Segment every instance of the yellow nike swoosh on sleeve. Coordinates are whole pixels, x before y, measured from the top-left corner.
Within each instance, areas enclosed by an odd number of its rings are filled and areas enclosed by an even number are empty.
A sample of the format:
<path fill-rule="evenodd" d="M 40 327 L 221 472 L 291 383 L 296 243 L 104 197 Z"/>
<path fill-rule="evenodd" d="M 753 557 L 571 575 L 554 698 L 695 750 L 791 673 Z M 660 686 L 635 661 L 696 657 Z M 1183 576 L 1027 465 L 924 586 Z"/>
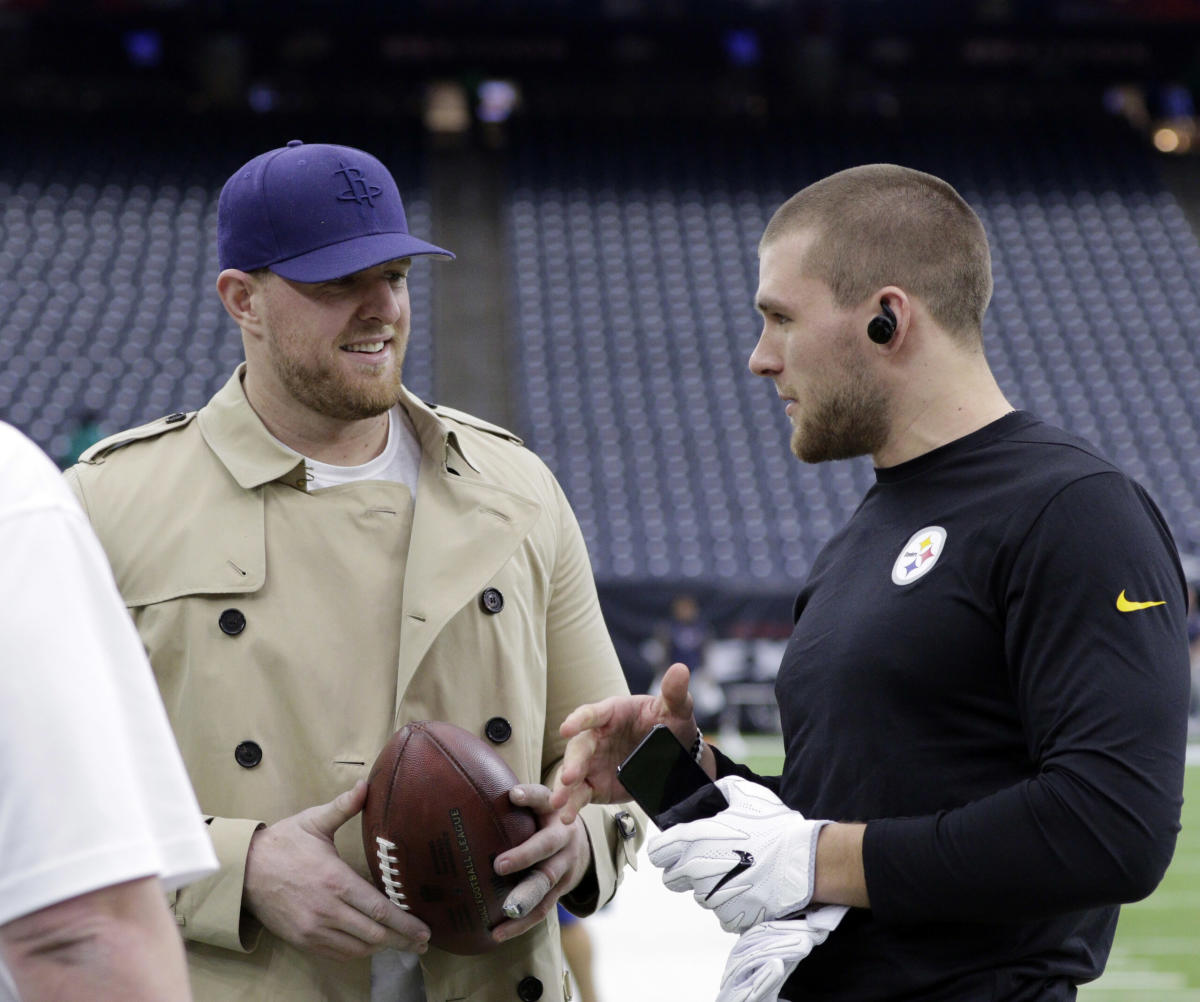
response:
<path fill-rule="evenodd" d="M 1128 612 L 1137 611 L 1152 607 L 1166 604 L 1165 601 L 1159 601 L 1137 602 L 1131 601 L 1126 598 L 1125 590 L 1122 590 L 1116 600 L 1116 606 L 1117 610 L 1124 613 Z"/>

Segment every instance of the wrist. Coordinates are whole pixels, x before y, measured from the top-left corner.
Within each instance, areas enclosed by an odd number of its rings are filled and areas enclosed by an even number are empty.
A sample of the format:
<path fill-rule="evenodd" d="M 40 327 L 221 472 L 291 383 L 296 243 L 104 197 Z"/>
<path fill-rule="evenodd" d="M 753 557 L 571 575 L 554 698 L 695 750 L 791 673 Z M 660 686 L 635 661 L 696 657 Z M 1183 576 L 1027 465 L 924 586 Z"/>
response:
<path fill-rule="evenodd" d="M 689 748 L 692 758 L 704 771 L 710 779 L 717 779 L 717 764 L 715 755 L 706 740 L 700 727 L 696 725 L 694 738 Z"/>
<path fill-rule="evenodd" d="M 816 860 L 813 899 L 813 904 L 838 904 L 864 908 L 870 907 L 865 878 L 862 849 L 866 824 L 827 823 L 819 832 L 815 856 Z"/>
<path fill-rule="evenodd" d="M 256 915 L 255 902 L 261 880 L 269 886 L 272 882 L 272 875 L 263 873 L 263 857 L 255 854 L 262 849 L 264 842 L 268 842 L 274 835 L 265 824 L 261 824 L 252 832 L 246 846 L 242 875 L 242 909 L 252 915 Z"/>
<path fill-rule="evenodd" d="M 577 848 L 571 875 L 568 879 L 569 888 L 562 896 L 563 904 L 575 914 L 590 914 L 598 906 L 599 886 L 591 850 L 591 841 L 586 829 L 581 820 L 577 819 L 574 824 L 579 829 L 578 833 L 572 836 Z"/>

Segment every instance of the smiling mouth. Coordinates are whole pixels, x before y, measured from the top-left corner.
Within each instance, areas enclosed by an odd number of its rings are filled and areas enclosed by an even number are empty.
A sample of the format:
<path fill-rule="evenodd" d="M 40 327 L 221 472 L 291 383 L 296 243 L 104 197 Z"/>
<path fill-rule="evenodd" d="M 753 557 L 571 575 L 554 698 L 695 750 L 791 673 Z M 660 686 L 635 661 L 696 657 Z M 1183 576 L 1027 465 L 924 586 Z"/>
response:
<path fill-rule="evenodd" d="M 383 340 L 378 341 L 361 343 L 358 344 L 341 346 L 341 350 L 349 352 L 373 354 L 381 352 L 386 347 L 389 342 Z"/>

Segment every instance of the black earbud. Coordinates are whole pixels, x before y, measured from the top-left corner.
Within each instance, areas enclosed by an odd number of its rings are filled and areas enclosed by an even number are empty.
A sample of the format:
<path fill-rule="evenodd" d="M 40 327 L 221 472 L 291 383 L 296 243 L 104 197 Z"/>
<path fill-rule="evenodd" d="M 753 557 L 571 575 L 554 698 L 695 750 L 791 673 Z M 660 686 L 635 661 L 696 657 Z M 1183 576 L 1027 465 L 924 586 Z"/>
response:
<path fill-rule="evenodd" d="M 897 324 L 896 316 L 886 301 L 881 299 L 880 303 L 882 312 L 871 319 L 868 324 L 867 330 L 868 336 L 872 342 L 880 345 L 887 344 L 894 336 Z"/>

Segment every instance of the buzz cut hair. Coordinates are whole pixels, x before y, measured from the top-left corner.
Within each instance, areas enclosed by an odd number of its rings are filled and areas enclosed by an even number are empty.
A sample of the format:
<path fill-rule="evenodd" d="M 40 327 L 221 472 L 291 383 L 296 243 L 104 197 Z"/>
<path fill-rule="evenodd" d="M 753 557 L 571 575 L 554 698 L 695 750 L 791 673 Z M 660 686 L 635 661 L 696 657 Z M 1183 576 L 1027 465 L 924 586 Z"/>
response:
<path fill-rule="evenodd" d="M 978 216 L 952 186 L 931 174 L 892 164 L 872 164 L 853 167 L 827 176 L 796 193 L 775 212 L 761 237 L 759 251 L 785 235 L 803 232 L 815 234 L 804 261 L 804 270 L 827 283 L 839 308 L 855 307 L 884 286 L 895 285 L 921 300 L 936 323 L 966 344 L 982 344 L 982 321 L 993 290 L 991 262 L 986 233 Z"/>

